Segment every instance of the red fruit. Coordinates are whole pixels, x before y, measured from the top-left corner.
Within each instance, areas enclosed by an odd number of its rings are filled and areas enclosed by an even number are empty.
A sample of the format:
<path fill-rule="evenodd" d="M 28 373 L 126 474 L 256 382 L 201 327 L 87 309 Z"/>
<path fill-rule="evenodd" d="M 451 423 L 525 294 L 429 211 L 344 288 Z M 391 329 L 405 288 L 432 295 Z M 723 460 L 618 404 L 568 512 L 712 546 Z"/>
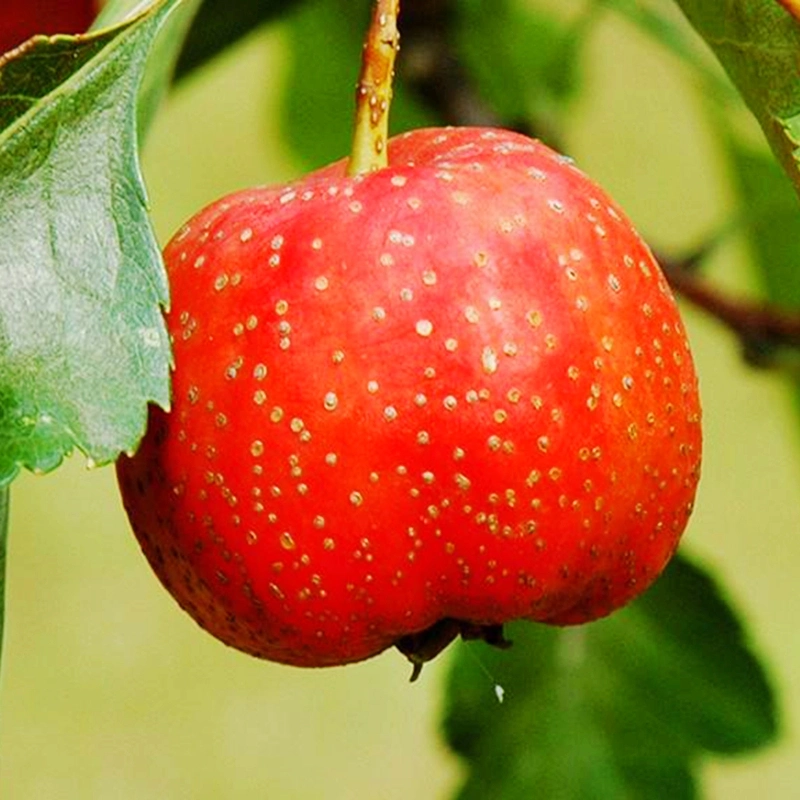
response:
<path fill-rule="evenodd" d="M 0 5 L 0 54 L 17 46 L 27 39 L 37 34 L 74 34 L 83 32 L 89 27 L 97 12 L 96 0 L 1 0 Z"/>
<path fill-rule="evenodd" d="M 225 642 L 259 657 L 302 666 L 334 665 L 367 658 L 396 643 L 416 661 L 426 657 L 426 631 L 479 635 L 498 642 L 500 624 L 518 617 L 561 625 L 595 620 L 628 602 L 651 584 L 671 557 L 690 514 L 699 475 L 701 438 L 697 382 L 687 340 L 668 286 L 649 251 L 617 206 L 566 159 L 524 136 L 493 129 L 419 130 L 390 141 L 389 168 L 347 179 L 343 161 L 284 187 L 241 191 L 212 205 L 186 224 L 165 250 L 173 296 L 169 321 L 176 363 L 172 413 L 153 409 L 148 433 L 137 455 L 118 464 L 125 505 L 145 554 L 165 585 L 200 625 Z"/>

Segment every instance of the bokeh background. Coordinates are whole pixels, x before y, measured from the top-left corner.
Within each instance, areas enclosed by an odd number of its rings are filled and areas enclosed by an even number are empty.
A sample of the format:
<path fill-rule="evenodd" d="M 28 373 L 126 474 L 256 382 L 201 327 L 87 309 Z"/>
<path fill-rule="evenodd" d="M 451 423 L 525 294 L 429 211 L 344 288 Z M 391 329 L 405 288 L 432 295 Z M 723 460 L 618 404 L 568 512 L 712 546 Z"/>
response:
<path fill-rule="evenodd" d="M 146 564 L 123 516 L 112 469 L 89 470 L 76 458 L 49 477 L 24 476 L 13 486 L 7 593 L 7 625 L 0 694 L 0 797 L 10 800 L 205 800 L 296 799 L 445 800 L 458 783 L 460 766 L 438 737 L 439 702 L 447 657 L 427 666 L 419 682 L 410 687 L 406 660 L 392 651 L 361 665 L 309 672 L 260 662 L 222 646 L 200 631 L 161 589 Z M 797 627 L 800 558 L 800 473 L 798 421 L 781 376 L 745 367 L 734 341 L 713 321 L 688 307 L 684 310 L 697 359 L 705 410 L 706 452 L 698 503 L 683 546 L 716 574 L 739 610 L 781 696 L 783 735 L 778 745 L 748 760 L 710 761 L 703 768 L 704 787 L 710 800 L 793 799 L 800 783 L 800 637 Z M 731 215 L 730 183 L 688 69 L 619 18 L 609 17 L 592 34 L 587 54 L 587 83 L 564 142 L 570 155 L 621 202 L 647 239 L 672 252 L 690 248 Z M 278 109 L 286 76 L 287 41 L 280 24 L 252 36 L 180 85 L 164 106 L 145 148 L 144 166 L 156 228 L 162 241 L 203 204 L 242 186 L 287 180 L 301 170 L 282 131 Z M 733 291 L 756 292 L 743 246 L 734 239 L 715 255 L 708 274 Z"/>

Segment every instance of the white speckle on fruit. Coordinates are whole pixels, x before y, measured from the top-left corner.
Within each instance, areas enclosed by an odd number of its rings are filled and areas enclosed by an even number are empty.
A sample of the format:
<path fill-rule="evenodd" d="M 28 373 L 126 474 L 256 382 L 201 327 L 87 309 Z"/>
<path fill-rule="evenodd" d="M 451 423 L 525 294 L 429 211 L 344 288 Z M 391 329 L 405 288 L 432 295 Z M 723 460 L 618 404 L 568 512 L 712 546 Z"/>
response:
<path fill-rule="evenodd" d="M 276 302 L 275 307 L 275 313 L 280 316 L 285 315 L 289 309 L 289 304 L 287 300 L 281 299 Z"/>
<path fill-rule="evenodd" d="M 325 455 L 325 461 L 326 465 L 331 466 L 335 466 L 338 462 L 338 457 L 336 453 L 330 452 Z"/>
<path fill-rule="evenodd" d="M 199 255 L 195 260 L 193 265 L 195 269 L 199 269 L 203 267 L 206 262 L 206 255 Z"/>
<path fill-rule="evenodd" d="M 271 248 L 274 250 L 279 250 L 283 247 L 285 240 L 282 235 L 278 234 L 273 237 L 271 241 Z"/>
<path fill-rule="evenodd" d="M 282 408 L 278 406 L 274 406 L 270 413 L 270 421 L 277 424 L 282 421 L 284 417 L 284 412 Z"/>
<path fill-rule="evenodd" d="M 417 443 L 421 445 L 426 445 L 430 443 L 430 436 L 429 432 L 422 430 L 417 433 Z"/>
<path fill-rule="evenodd" d="M 291 533 L 287 531 L 285 531 L 280 534 L 279 538 L 279 542 L 282 548 L 290 551 L 296 549 L 296 543 Z"/>
<path fill-rule="evenodd" d="M 344 351 L 340 350 L 335 350 L 331 355 L 331 359 L 334 364 L 341 364 L 345 359 L 345 355 Z"/>
<path fill-rule="evenodd" d="M 422 281 L 425 286 L 431 287 L 437 284 L 437 275 L 435 271 L 431 270 L 425 270 L 422 274 Z"/>
<path fill-rule="evenodd" d="M 253 231 L 249 227 L 242 230 L 239 237 L 241 242 L 245 243 L 251 240 L 253 236 Z"/>
<path fill-rule="evenodd" d="M 560 214 L 564 212 L 565 207 L 563 202 L 559 200 L 555 199 L 549 199 L 547 202 L 549 208 L 555 212 Z"/>
<path fill-rule="evenodd" d="M 321 292 L 327 290 L 329 287 L 329 281 L 327 277 L 323 276 L 318 276 L 314 282 L 314 286 L 316 290 Z"/>
<path fill-rule="evenodd" d="M 374 380 L 370 380 L 367 384 L 367 391 L 371 394 L 376 394 L 379 390 L 379 383 Z"/>
<path fill-rule="evenodd" d="M 448 352 L 455 352 L 458 348 L 458 340 L 454 338 L 448 338 L 445 342 L 445 347 Z"/>
<path fill-rule="evenodd" d="M 503 346 L 503 353 L 508 357 L 515 357 L 518 355 L 519 349 L 517 344 L 513 342 L 506 342 Z"/>
<path fill-rule="evenodd" d="M 337 396 L 335 392 L 330 391 L 325 394 L 323 403 L 325 410 L 330 411 L 334 411 L 338 406 L 339 401 Z"/>
<path fill-rule="evenodd" d="M 608 284 L 612 291 L 616 293 L 620 292 L 621 288 L 621 284 L 619 278 L 613 274 L 608 275 Z"/>
<path fill-rule="evenodd" d="M 443 403 L 444 408 L 449 411 L 454 411 L 457 407 L 458 401 L 453 395 L 449 395 L 444 398 Z"/>
<path fill-rule="evenodd" d="M 532 310 L 527 313 L 526 318 L 527 322 L 534 328 L 540 327 L 543 321 L 543 316 L 541 312 L 537 310 Z"/>
<path fill-rule="evenodd" d="M 353 213 L 360 213 L 363 209 L 363 204 L 359 201 L 352 201 L 349 205 L 349 210 Z"/>
<path fill-rule="evenodd" d="M 484 251 L 479 251 L 474 254 L 473 260 L 476 266 L 480 268 L 483 268 L 487 266 L 489 262 L 489 258 L 488 254 Z"/>
<path fill-rule="evenodd" d="M 261 406 L 267 401 L 267 397 L 266 393 L 262 390 L 257 390 L 253 396 L 253 401 L 257 406 Z"/>
<path fill-rule="evenodd" d="M 414 297 L 414 293 L 412 289 L 407 287 L 403 287 L 400 291 L 399 295 L 401 300 L 404 302 L 409 302 L 413 301 Z"/>
<path fill-rule="evenodd" d="M 423 337 L 427 337 L 431 335 L 433 331 L 433 324 L 430 320 L 422 319 L 417 321 L 415 328 L 417 334 Z"/>
<path fill-rule="evenodd" d="M 381 322 L 385 320 L 387 315 L 386 310 L 382 307 L 379 306 L 372 309 L 372 318 L 377 322 Z"/>
<path fill-rule="evenodd" d="M 385 407 L 383 414 L 386 421 L 390 422 L 395 420 L 398 416 L 398 412 L 395 407 L 390 405 Z"/>
<path fill-rule="evenodd" d="M 480 313 L 475 306 L 470 305 L 465 308 L 464 315 L 467 321 L 472 324 L 477 324 L 480 320 Z"/>
<path fill-rule="evenodd" d="M 491 347 L 488 346 L 483 349 L 481 356 L 481 362 L 483 370 L 488 376 L 497 372 L 498 366 L 498 357 L 496 351 Z"/>
<path fill-rule="evenodd" d="M 311 241 L 311 246 L 313 250 L 318 251 L 322 249 L 323 245 L 323 241 L 320 237 L 316 237 Z"/>
<path fill-rule="evenodd" d="M 458 488 L 462 491 L 468 491 L 471 486 L 471 482 L 468 477 L 461 473 L 456 473 L 454 477 L 455 482 Z"/>
<path fill-rule="evenodd" d="M 407 177 L 403 175 L 394 175 L 391 179 L 391 184 L 396 187 L 402 187 L 406 185 L 407 181 Z"/>
<path fill-rule="evenodd" d="M 350 493 L 349 499 L 352 505 L 357 507 L 363 505 L 363 497 L 361 493 L 357 491 L 354 491 Z"/>
<path fill-rule="evenodd" d="M 548 436 L 544 435 L 537 438 L 537 446 L 541 452 L 547 452 L 550 446 L 550 440 Z"/>
<path fill-rule="evenodd" d="M 414 400 L 415 404 L 419 407 L 423 407 L 427 404 L 428 400 L 426 395 L 422 393 L 416 393 Z"/>

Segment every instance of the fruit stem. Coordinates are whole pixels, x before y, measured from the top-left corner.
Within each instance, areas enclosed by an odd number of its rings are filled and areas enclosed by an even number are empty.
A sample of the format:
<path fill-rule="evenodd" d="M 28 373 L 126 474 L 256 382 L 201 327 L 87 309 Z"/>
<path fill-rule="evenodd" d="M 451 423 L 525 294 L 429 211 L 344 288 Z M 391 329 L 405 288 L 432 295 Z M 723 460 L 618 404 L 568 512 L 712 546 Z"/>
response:
<path fill-rule="evenodd" d="M 399 48 L 399 35 L 397 24 L 400 0 L 376 0 L 370 25 L 364 44 L 361 69 L 356 92 L 356 104 L 355 127 L 351 154 L 346 175 L 353 177 L 385 168 L 388 164 L 387 149 L 389 109 L 392 97 L 392 85 L 395 59 Z"/>

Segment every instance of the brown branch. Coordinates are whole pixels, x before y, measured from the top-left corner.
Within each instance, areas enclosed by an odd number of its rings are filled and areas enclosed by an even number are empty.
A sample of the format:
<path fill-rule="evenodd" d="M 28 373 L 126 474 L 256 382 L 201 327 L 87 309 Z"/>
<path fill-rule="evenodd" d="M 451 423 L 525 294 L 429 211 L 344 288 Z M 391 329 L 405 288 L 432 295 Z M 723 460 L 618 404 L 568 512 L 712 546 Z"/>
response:
<path fill-rule="evenodd" d="M 800 311 L 793 311 L 768 303 L 732 297 L 698 276 L 696 266 L 706 254 L 704 250 L 684 260 L 671 259 L 660 255 L 658 259 L 671 286 L 678 294 L 722 323 L 739 338 L 746 358 L 753 366 L 768 367 L 773 365 L 775 351 L 779 348 L 791 348 L 800 350 Z"/>

